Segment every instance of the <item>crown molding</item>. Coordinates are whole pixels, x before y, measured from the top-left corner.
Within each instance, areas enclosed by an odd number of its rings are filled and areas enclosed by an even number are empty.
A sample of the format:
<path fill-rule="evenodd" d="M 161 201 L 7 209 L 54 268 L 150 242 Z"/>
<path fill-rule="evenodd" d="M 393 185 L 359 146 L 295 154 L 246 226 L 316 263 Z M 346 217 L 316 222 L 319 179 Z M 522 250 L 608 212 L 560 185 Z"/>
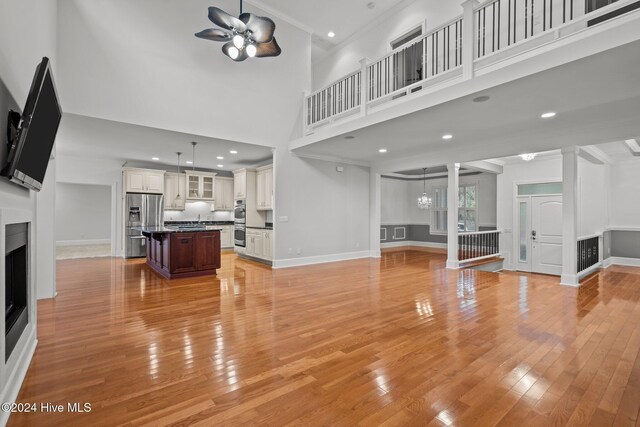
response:
<path fill-rule="evenodd" d="M 309 34 L 313 34 L 314 33 L 313 29 L 287 14 L 276 9 L 260 0 L 246 0 L 246 3 L 252 4 L 253 6 L 257 7 L 265 12 L 286 22 Z"/>

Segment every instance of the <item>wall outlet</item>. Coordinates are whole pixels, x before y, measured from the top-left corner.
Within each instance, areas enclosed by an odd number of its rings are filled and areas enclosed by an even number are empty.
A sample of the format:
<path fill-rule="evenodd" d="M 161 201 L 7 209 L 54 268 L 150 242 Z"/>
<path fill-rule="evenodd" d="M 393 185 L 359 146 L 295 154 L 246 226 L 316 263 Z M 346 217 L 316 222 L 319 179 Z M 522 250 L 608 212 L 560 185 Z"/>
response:
<path fill-rule="evenodd" d="M 296 251 L 297 255 L 301 255 L 302 251 L 301 248 L 297 248 Z"/>
<path fill-rule="evenodd" d="M 340 166 L 338 166 L 337 165 L 336 170 L 338 173 L 342 173 L 344 171 L 344 167 Z"/>
<path fill-rule="evenodd" d="M 280 223 L 285 223 L 289 221 L 289 217 L 287 216 L 280 216 L 278 219 Z"/>

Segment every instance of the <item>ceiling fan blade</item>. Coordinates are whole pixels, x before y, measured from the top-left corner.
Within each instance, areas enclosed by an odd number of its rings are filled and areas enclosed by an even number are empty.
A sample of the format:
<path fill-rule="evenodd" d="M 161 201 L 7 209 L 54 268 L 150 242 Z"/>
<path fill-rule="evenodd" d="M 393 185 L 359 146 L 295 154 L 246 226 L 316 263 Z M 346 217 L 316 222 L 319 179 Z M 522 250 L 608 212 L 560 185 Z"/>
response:
<path fill-rule="evenodd" d="M 274 37 L 270 42 L 257 45 L 257 51 L 255 57 L 273 57 L 281 55 L 281 49 Z"/>
<path fill-rule="evenodd" d="M 239 50 L 239 54 L 237 58 L 233 59 L 229 53 L 229 49 L 233 47 L 234 49 L 235 47 L 232 41 L 223 45 L 222 49 L 223 53 L 233 60 L 237 62 L 241 62 L 247 59 L 248 57 L 247 52 L 246 54 L 246 49 Z"/>
<path fill-rule="evenodd" d="M 231 33 L 225 30 L 217 29 L 207 29 L 195 34 L 196 37 L 213 41 L 231 41 L 232 37 Z"/>
<path fill-rule="evenodd" d="M 252 32 L 252 38 L 258 43 L 266 43 L 271 41 L 276 27 L 275 23 L 271 19 L 253 14 L 249 13 L 242 13 L 239 18 L 242 22 L 246 24 L 247 29 Z"/>
<path fill-rule="evenodd" d="M 240 32 L 245 32 L 247 28 L 244 22 L 235 17 L 230 15 L 224 11 L 218 8 L 214 7 L 209 7 L 208 12 L 209 10 L 208 16 L 211 21 L 215 24 L 223 28 L 230 30 L 234 29 Z"/>

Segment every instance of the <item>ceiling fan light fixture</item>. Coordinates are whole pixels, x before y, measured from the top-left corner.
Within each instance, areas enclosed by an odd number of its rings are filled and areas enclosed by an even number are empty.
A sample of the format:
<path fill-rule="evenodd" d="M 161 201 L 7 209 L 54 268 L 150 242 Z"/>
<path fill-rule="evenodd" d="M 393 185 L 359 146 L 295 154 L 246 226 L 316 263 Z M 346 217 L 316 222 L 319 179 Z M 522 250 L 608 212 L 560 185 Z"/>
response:
<path fill-rule="evenodd" d="M 240 52 L 239 51 L 235 46 L 233 46 L 229 48 L 228 53 L 231 58 L 235 60 L 236 59 L 238 58 Z"/>
<path fill-rule="evenodd" d="M 257 50 L 256 46 L 253 44 L 249 44 L 246 48 L 247 55 L 252 58 L 256 56 Z"/>
<path fill-rule="evenodd" d="M 236 34 L 233 38 L 233 43 L 234 45 L 238 50 L 243 48 L 245 42 L 245 38 L 242 36 L 238 34 Z"/>

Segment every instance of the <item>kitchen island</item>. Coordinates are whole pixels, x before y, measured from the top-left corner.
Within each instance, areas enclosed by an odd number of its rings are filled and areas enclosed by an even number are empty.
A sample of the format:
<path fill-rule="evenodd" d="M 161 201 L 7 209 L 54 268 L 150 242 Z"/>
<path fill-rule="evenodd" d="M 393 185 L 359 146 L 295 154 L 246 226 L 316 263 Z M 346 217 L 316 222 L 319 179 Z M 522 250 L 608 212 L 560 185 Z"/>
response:
<path fill-rule="evenodd" d="M 147 265 L 163 276 L 169 279 L 210 275 L 215 275 L 217 269 L 221 267 L 220 229 L 209 227 L 186 228 L 166 227 L 143 227 L 139 229 L 146 238 L 147 256 Z"/>

